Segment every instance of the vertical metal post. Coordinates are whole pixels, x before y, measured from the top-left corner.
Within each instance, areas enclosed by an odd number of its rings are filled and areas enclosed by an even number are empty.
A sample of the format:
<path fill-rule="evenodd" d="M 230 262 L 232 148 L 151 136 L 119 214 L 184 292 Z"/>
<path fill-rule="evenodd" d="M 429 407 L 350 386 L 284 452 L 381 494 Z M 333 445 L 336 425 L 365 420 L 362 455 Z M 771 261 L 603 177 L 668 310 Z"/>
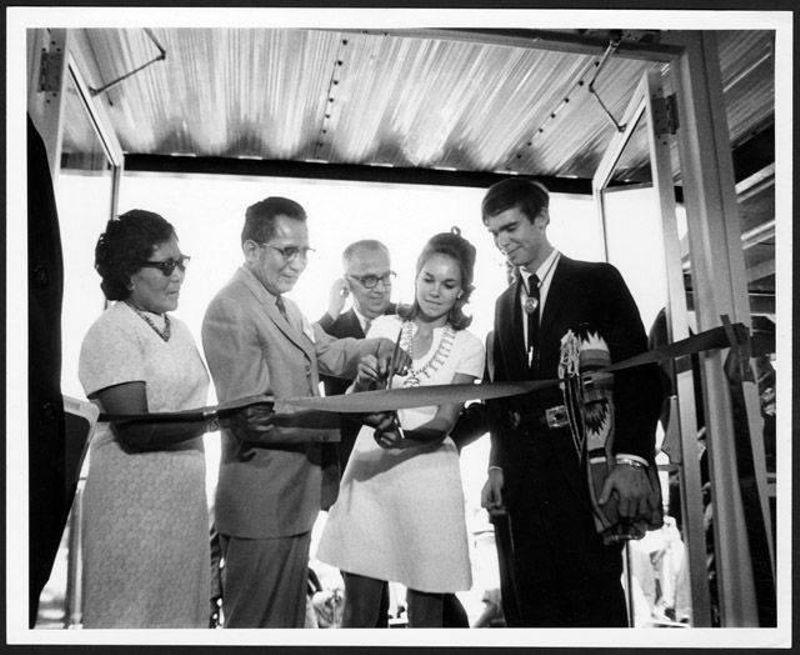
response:
<path fill-rule="evenodd" d="M 82 623 L 82 497 L 84 482 L 81 478 L 77 487 L 70 515 L 69 528 L 70 532 L 68 551 L 67 581 L 65 611 L 65 628 L 80 628 Z"/>
<path fill-rule="evenodd" d="M 683 511 L 683 525 L 692 601 L 692 626 L 708 628 L 711 624 L 710 599 L 707 574 L 705 532 L 703 521 L 702 486 L 700 475 L 696 412 L 692 374 L 691 370 L 681 371 L 675 365 L 675 380 L 678 412 L 670 413 L 670 422 L 676 421 L 679 428 L 681 449 L 680 460 L 680 479 Z M 663 239 L 665 273 L 667 284 L 667 325 L 670 342 L 689 337 L 688 315 L 676 218 L 676 206 L 670 148 L 672 137 L 666 126 L 656 127 L 654 103 L 665 103 L 661 74 L 652 71 L 648 74 L 650 94 L 645 99 L 649 119 L 647 127 L 657 214 L 662 217 L 661 228 Z"/>
<path fill-rule="evenodd" d="M 680 110 L 679 151 L 687 212 L 692 273 L 699 330 L 719 326 L 721 314 L 730 314 L 733 320 L 749 324 L 750 317 L 731 154 L 715 39 L 711 32 L 683 32 L 674 37 L 685 48 L 672 67 Z M 735 454 L 727 444 L 733 431 L 731 405 L 720 352 L 701 355 L 706 413 L 707 438 L 714 508 L 715 546 L 722 625 L 728 627 L 758 626 L 753 575 L 738 481 Z"/>

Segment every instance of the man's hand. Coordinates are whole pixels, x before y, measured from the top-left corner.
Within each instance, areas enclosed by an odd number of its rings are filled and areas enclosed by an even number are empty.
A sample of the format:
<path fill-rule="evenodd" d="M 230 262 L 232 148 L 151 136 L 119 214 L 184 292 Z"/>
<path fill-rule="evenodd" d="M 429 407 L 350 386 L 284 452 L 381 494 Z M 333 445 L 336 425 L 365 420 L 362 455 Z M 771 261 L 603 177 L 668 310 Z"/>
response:
<path fill-rule="evenodd" d="M 377 388 L 379 382 L 382 382 L 382 374 L 379 365 L 378 360 L 375 355 L 369 354 L 363 356 L 359 362 L 354 387 L 355 391 L 373 390 Z"/>
<path fill-rule="evenodd" d="M 419 443 L 409 439 L 405 438 L 403 434 L 397 429 L 397 423 L 393 420 L 385 430 L 377 429 L 374 434 L 375 441 L 381 448 L 388 449 L 403 449 L 419 445 Z"/>
<path fill-rule="evenodd" d="M 632 520 L 639 518 L 648 519 L 656 508 L 651 506 L 650 485 L 646 469 L 625 464 L 617 464 L 607 478 L 598 502 L 602 506 L 611 498 L 612 494 L 616 492 L 618 499 L 618 512 L 620 517 Z"/>
<path fill-rule="evenodd" d="M 481 492 L 481 506 L 488 511 L 491 516 L 504 514 L 506 510 L 503 500 L 504 477 L 502 469 L 496 468 L 491 468 L 488 473 L 488 478 Z"/>
<path fill-rule="evenodd" d="M 349 294 L 349 283 L 343 278 L 337 278 L 332 285 L 329 294 L 329 303 L 327 312 L 334 320 L 338 317 L 345 305 L 346 299 Z"/>
<path fill-rule="evenodd" d="M 272 405 L 264 404 L 255 404 L 244 407 L 230 416 L 220 420 L 220 423 L 223 428 L 230 429 L 234 431 L 241 430 L 253 434 L 264 434 L 273 430 L 274 426 L 274 410 Z"/>
<path fill-rule="evenodd" d="M 390 374 L 405 375 L 412 362 L 411 358 L 406 351 L 399 349 L 395 352 L 395 343 L 386 338 L 380 338 L 378 347 L 374 358 L 377 360 L 376 367 L 379 374 L 384 380 L 388 378 Z M 392 371 L 392 364 L 394 367 Z"/>
<path fill-rule="evenodd" d="M 392 430 L 395 426 L 396 414 L 392 411 L 385 411 L 361 415 L 361 421 L 366 425 L 373 428 L 378 432 L 382 432 Z"/>

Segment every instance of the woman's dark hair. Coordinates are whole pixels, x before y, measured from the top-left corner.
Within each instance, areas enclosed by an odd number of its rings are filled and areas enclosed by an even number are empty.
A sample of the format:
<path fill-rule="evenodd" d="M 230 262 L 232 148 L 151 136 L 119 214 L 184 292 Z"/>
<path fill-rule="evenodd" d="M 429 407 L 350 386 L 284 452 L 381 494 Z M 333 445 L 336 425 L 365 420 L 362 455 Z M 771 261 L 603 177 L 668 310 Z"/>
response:
<path fill-rule="evenodd" d="M 421 270 L 430 257 L 435 254 L 441 254 L 451 257 L 458 263 L 461 275 L 462 294 L 448 313 L 448 321 L 454 329 L 459 330 L 466 328 L 472 323 L 472 317 L 463 314 L 463 307 L 468 301 L 474 289 L 473 283 L 476 254 L 476 249 L 467 239 L 463 238 L 458 227 L 453 227 L 450 232 L 440 233 L 433 236 L 424 247 L 417 261 L 416 268 L 416 276 L 419 276 Z M 412 319 L 420 312 L 416 297 L 412 305 L 399 307 L 398 314 L 405 319 Z"/>
<path fill-rule="evenodd" d="M 95 268 L 101 277 L 101 288 L 107 300 L 125 300 L 130 294 L 130 277 L 141 268 L 141 263 L 149 259 L 155 246 L 169 240 L 175 233 L 173 226 L 158 214 L 140 209 L 134 209 L 108 221 L 105 232 L 100 235 L 95 250 Z"/>

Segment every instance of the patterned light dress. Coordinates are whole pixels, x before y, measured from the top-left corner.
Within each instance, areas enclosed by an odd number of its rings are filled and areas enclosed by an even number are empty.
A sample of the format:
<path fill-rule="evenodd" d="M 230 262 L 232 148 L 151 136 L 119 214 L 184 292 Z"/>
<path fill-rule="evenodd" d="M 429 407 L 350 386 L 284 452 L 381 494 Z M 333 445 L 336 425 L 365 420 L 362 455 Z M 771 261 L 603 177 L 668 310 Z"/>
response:
<path fill-rule="evenodd" d="M 198 628 L 208 626 L 210 580 L 209 525 L 205 486 L 205 463 L 202 437 L 153 452 L 126 452 L 105 423 L 100 423 L 91 443 L 88 475 L 83 498 L 83 550 L 84 600 L 83 623 L 85 628 Z M 144 380 L 149 411 L 172 411 L 200 407 L 206 403 L 209 378 L 191 334 L 183 323 L 171 317 L 172 336 L 166 343 L 128 306 L 120 301 L 105 311 L 91 327 L 82 344 L 78 375 L 87 395 L 116 384 Z"/>
<path fill-rule="evenodd" d="M 414 590 L 432 593 L 450 593 L 471 588 L 471 578 L 464 504 L 457 448 L 448 436 L 437 446 L 424 445 L 407 449 L 386 450 L 377 445 L 373 437 L 373 429 L 365 426 L 361 429 L 342 479 L 338 500 L 330 511 L 317 553 L 318 559 L 348 572 L 400 583 Z M 413 360 L 413 369 L 420 370 L 439 352 L 441 364 L 419 380 L 422 385 L 449 384 L 457 372 L 481 378 L 483 369 L 484 349 L 479 339 L 466 330 L 457 331 L 450 347 L 438 350 L 447 328 L 435 328 L 431 349 L 422 358 Z M 436 406 L 399 410 L 400 425 L 409 430 L 429 421 L 437 411 Z M 376 318 L 367 336 L 396 339 L 402 320 L 395 315 Z M 395 377 L 393 387 L 401 387 L 405 378 Z"/>

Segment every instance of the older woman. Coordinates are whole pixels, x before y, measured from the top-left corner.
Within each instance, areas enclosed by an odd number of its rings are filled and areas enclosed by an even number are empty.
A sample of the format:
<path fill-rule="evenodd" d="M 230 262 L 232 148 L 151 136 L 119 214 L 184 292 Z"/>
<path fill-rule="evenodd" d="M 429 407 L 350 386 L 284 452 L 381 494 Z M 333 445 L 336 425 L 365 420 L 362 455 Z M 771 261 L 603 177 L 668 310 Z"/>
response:
<path fill-rule="evenodd" d="M 383 581 L 397 581 L 407 586 L 410 627 L 442 627 L 444 595 L 472 587 L 458 452 L 449 435 L 462 408 L 458 403 L 399 411 L 401 429 L 383 422 L 378 429 L 362 427 L 342 480 L 339 498 L 331 510 L 316 557 L 341 569 L 345 583 L 345 606 L 343 627 L 375 626 Z M 407 376 L 393 379 L 394 387 L 471 382 L 483 376 L 484 350 L 481 341 L 466 329 L 471 320 L 462 311 L 471 293 L 476 249 L 455 230 L 432 237 L 417 260 L 414 305 L 398 316 L 385 316 L 374 319 L 368 337 L 399 338 L 401 347 L 413 358 Z M 354 389 L 367 389 L 379 375 L 375 360 L 363 359 Z"/>
<path fill-rule="evenodd" d="M 204 449 L 201 434 L 219 427 L 199 421 L 176 424 L 101 424 L 91 444 L 89 471 L 84 496 L 84 628 L 143 628 L 208 627 L 210 576 Z M 209 375 L 187 326 L 167 313 L 176 309 L 189 257 L 181 253 L 173 226 L 156 213 L 134 209 L 109 222 L 96 247 L 95 266 L 102 279 L 101 287 L 107 299 L 115 302 L 93 323 L 82 344 L 78 375 L 88 397 L 109 414 L 126 414 L 199 408 L 206 403 Z"/>

